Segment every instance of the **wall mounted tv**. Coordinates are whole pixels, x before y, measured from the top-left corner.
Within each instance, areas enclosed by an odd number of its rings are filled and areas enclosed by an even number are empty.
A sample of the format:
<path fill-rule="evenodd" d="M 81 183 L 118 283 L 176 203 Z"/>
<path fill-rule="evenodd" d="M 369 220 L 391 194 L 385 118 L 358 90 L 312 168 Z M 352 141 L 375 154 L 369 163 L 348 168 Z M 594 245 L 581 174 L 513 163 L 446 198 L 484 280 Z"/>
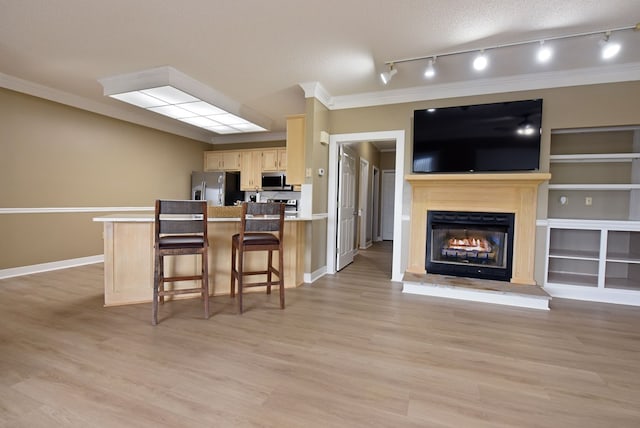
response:
<path fill-rule="evenodd" d="M 489 172 L 537 170 L 539 166 L 541 130 L 542 99 L 485 104 L 418 110 L 414 110 L 413 173 Z"/>

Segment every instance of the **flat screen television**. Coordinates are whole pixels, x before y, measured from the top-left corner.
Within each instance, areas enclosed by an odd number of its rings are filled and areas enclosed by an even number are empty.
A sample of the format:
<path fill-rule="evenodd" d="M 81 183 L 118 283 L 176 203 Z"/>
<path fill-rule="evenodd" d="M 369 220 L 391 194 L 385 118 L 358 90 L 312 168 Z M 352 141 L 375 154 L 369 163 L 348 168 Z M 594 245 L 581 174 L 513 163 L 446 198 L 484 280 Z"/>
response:
<path fill-rule="evenodd" d="M 413 173 L 489 172 L 538 170 L 539 166 L 541 129 L 542 99 L 541 99 L 418 110 L 414 110 L 413 149 Z"/>

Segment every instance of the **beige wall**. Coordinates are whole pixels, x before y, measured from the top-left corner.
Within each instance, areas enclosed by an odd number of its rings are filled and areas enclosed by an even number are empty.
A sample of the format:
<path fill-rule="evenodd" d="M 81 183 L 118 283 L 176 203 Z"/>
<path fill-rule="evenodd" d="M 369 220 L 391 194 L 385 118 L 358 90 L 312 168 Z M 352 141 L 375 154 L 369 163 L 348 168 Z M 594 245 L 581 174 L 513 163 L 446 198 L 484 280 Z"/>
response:
<path fill-rule="evenodd" d="M 155 198 L 185 198 L 189 196 L 191 170 L 203 170 L 203 151 L 210 148 L 208 144 L 154 130 L 12 91 L 0 89 L 0 204 L 0 208 L 67 207 L 151 207 Z M 0 269 L 9 268 L 103 254 L 101 224 L 93 223 L 91 218 L 105 213 L 80 213 L 44 214 L 0 214 Z"/>
<path fill-rule="evenodd" d="M 380 169 L 383 170 L 395 170 L 395 166 L 396 154 L 395 152 L 382 152 L 380 155 Z"/>

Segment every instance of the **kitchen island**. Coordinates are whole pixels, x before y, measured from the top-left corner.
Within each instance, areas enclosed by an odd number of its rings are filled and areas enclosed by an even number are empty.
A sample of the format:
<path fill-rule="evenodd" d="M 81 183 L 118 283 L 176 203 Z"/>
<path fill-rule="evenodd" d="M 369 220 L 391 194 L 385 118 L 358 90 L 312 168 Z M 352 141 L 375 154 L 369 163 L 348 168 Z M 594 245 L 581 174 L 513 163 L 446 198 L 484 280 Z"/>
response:
<path fill-rule="evenodd" d="M 154 214 L 115 214 L 93 218 L 97 222 L 103 222 L 105 306 L 111 306 L 149 302 L 152 301 L 154 266 Z M 210 295 L 228 295 L 230 291 L 231 251 L 231 237 L 240 230 L 240 217 L 213 217 L 210 210 L 208 226 L 209 251 L 208 255 Z M 297 287 L 303 283 L 306 226 L 311 219 L 295 215 L 287 215 L 285 219 L 284 232 L 284 274 L 285 288 Z M 165 275 L 186 275 L 200 270 L 200 256 L 165 257 Z M 266 265 L 266 252 L 245 254 L 245 265 L 250 269 Z M 183 281 L 173 285 L 177 288 L 192 288 L 198 286 L 195 281 Z M 262 291 L 265 287 L 257 287 L 251 291 Z M 260 278 L 248 278 L 247 281 L 256 281 Z M 172 285 L 168 283 L 166 289 Z"/>

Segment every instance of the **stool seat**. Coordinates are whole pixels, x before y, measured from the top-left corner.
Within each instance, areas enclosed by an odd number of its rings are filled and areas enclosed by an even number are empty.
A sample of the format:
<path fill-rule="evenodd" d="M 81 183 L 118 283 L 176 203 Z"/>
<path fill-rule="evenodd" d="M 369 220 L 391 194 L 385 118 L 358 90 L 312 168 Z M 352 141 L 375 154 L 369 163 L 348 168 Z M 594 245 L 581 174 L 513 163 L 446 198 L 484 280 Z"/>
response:
<path fill-rule="evenodd" d="M 199 236 L 192 236 L 188 235 L 186 236 L 168 236 L 159 238 L 158 243 L 159 248 L 184 248 L 182 247 L 195 248 L 202 247 L 204 243 L 203 237 Z"/>
<path fill-rule="evenodd" d="M 285 309 L 284 294 L 283 232 L 284 222 L 284 204 L 274 203 L 244 203 L 242 205 L 242 212 L 240 233 L 232 235 L 231 284 L 230 296 L 235 298 L 235 287 L 237 281 L 238 289 L 238 301 L 240 315 L 243 311 L 243 292 L 245 288 L 252 287 L 265 286 L 267 294 L 271 294 L 271 286 L 279 286 L 280 309 Z M 244 268 L 244 252 L 267 251 L 267 267 L 262 270 L 249 270 Z M 261 276 L 265 280 L 256 282 L 244 282 L 245 276 Z M 278 269 L 273 264 L 273 251 L 278 251 Z M 276 275 L 277 281 L 272 277 Z"/>
<path fill-rule="evenodd" d="M 243 238 L 243 245 L 247 246 L 256 245 L 278 245 L 279 241 L 277 237 L 272 234 L 268 233 L 253 233 L 251 234 L 245 234 Z M 236 243 L 239 242 L 240 234 L 235 234 L 232 238 Z"/>

